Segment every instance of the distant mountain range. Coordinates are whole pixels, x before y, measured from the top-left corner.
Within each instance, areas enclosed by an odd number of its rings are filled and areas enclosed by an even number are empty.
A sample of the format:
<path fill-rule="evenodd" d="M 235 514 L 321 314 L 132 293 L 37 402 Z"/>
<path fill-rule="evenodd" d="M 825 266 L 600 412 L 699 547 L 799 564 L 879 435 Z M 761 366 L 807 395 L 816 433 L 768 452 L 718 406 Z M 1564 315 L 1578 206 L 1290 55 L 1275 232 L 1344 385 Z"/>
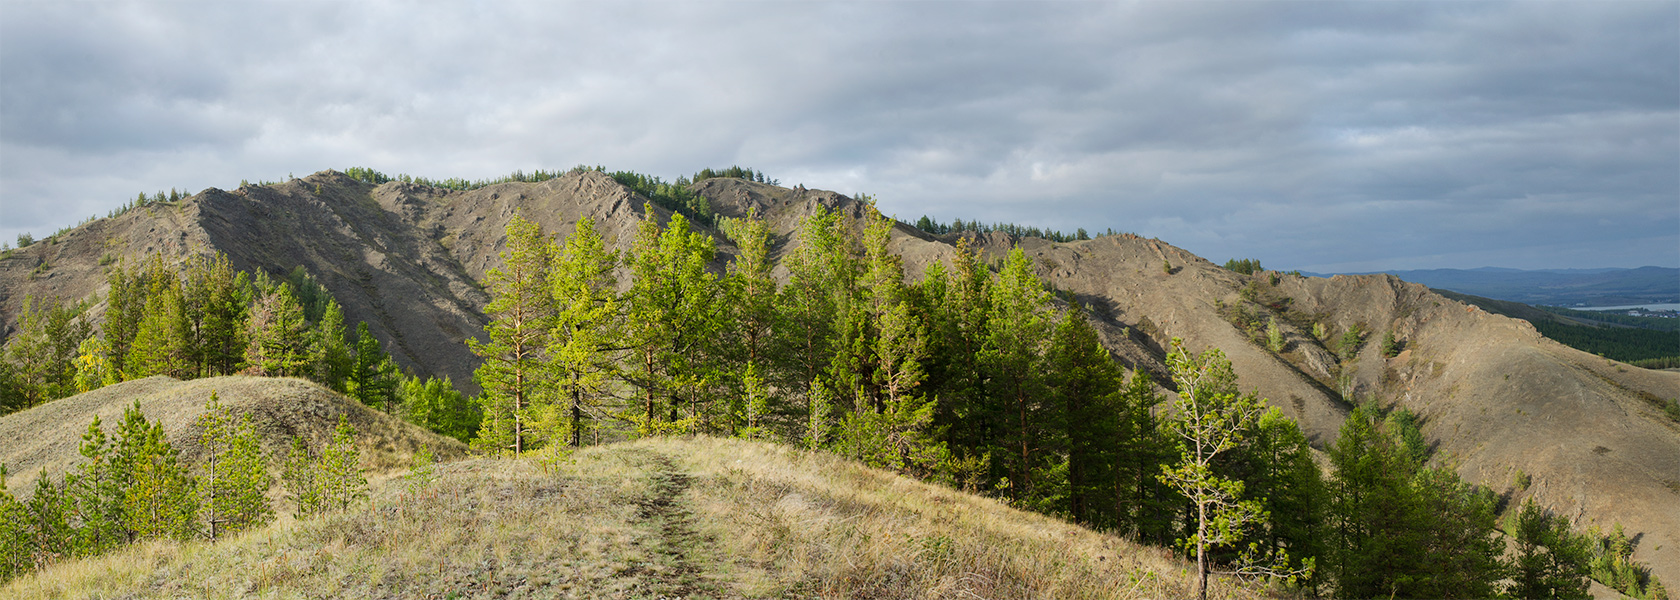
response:
<path fill-rule="evenodd" d="M 1639 304 L 1680 302 L 1680 269 L 1647 266 L 1632 269 L 1618 268 L 1525 270 L 1490 267 L 1471 269 L 1445 269 L 1385 271 L 1406 281 L 1477 296 L 1536 305 L 1567 306 L 1618 306 Z"/>

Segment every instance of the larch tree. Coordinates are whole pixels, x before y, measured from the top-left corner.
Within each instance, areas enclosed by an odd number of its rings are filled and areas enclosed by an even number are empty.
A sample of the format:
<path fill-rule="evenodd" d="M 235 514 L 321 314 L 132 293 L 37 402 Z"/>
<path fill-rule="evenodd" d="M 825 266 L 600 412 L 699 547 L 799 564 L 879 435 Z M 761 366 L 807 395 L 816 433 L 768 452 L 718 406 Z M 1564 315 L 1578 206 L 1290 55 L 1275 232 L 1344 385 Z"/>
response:
<path fill-rule="evenodd" d="M 473 352 L 485 361 L 473 374 L 483 391 L 479 398 L 484 414 L 477 445 L 486 451 L 509 452 L 516 456 L 529 449 L 533 410 L 546 401 L 543 394 L 544 355 L 553 326 L 554 308 L 549 279 L 554 244 L 535 223 L 515 214 L 506 227 L 506 249 L 501 254 L 503 265 L 486 274 L 492 300 L 485 310 L 490 319 L 485 329 L 487 343 L 469 339 L 468 343 Z"/>

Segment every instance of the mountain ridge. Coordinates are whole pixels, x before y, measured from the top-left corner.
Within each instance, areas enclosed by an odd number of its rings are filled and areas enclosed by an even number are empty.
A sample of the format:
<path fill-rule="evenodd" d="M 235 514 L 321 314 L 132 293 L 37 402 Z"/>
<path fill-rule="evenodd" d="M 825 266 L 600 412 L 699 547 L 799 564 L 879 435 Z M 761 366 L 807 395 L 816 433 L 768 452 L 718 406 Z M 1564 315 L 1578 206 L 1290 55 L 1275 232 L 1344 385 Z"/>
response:
<path fill-rule="evenodd" d="M 1218 347 L 1229 356 L 1244 388 L 1257 390 L 1297 422 L 1317 447 L 1331 443 L 1353 400 L 1410 409 L 1422 416 L 1425 436 L 1464 478 L 1519 498 L 1533 498 L 1584 525 L 1620 523 L 1646 535 L 1636 555 L 1667 581 L 1680 581 L 1680 517 L 1662 509 L 1680 500 L 1680 428 L 1648 400 L 1680 398 L 1680 375 L 1624 366 L 1545 340 L 1526 322 L 1483 312 L 1391 275 L 1307 277 L 1275 272 L 1237 274 L 1165 242 L 1121 234 L 1068 242 L 1013 237 L 999 232 L 933 235 L 901 223 L 893 228 L 889 248 L 903 257 L 907 278 L 918 278 L 929 265 L 952 256 L 961 237 L 989 263 L 1017 244 L 1036 264 L 1039 276 L 1066 298 L 1086 305 L 1106 347 L 1127 367 L 1149 371 L 1165 382 L 1164 349 L 1178 336 L 1194 351 Z M 85 225 L 56 239 L 13 251 L 0 261 L 0 306 L 10 327 L 25 296 L 93 299 L 102 290 L 105 258 L 135 260 L 153 250 L 180 255 L 225 252 L 236 268 L 283 273 L 301 264 L 339 299 L 350 322 L 365 321 L 399 363 L 425 373 L 448 375 L 469 392 L 475 359 L 462 342 L 481 334 L 488 297 L 477 282 L 500 263 L 506 220 L 519 213 L 555 235 L 568 235 L 580 217 L 594 218 L 609 248 L 626 249 L 650 201 L 603 173 L 584 170 L 538 183 L 509 182 L 459 192 L 397 181 L 374 186 L 331 170 L 268 186 L 204 191 L 181 203 L 149 206 Z M 760 216 L 771 228 L 773 261 L 798 244 L 791 234 L 800 219 L 822 206 L 861 226 L 865 203 L 833 192 L 787 188 L 737 179 L 713 178 L 690 185 L 721 217 Z M 1257 342 L 1253 325 L 1276 322 L 1284 344 L 1279 352 Z M 725 237 L 710 227 L 696 226 L 718 241 L 717 270 L 736 252 Z M 1365 332 L 1357 351 L 1341 352 L 1335 340 L 1350 331 Z M 1385 357 L 1376 341 L 1392 331 L 1404 349 Z M 1519 470 L 1537 483 L 1521 491 L 1510 484 Z M 654 216 L 667 221 L 672 212 L 653 206 Z"/>

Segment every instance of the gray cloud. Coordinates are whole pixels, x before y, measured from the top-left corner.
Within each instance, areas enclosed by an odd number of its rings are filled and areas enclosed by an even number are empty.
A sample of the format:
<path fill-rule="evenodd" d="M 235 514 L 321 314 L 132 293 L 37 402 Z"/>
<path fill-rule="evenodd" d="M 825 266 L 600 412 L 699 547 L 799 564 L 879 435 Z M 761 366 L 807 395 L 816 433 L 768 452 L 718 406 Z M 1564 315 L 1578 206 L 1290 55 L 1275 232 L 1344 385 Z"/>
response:
<path fill-rule="evenodd" d="M 790 184 L 876 194 L 890 213 L 1124 231 L 1162 238 L 1213 259 L 1256 256 L 1270 266 L 1311 270 L 1499 266 L 1527 267 L 1680 266 L 1680 6 L 1671 2 L 1563 3 L 572 3 L 57 3 L 0 3 L 0 236 L 41 235 L 120 204 L 141 190 L 209 187 L 357 165 L 435 177 L 491 177 L 515 170 L 597 164 L 672 177 L 708 166 L 750 164 Z"/>

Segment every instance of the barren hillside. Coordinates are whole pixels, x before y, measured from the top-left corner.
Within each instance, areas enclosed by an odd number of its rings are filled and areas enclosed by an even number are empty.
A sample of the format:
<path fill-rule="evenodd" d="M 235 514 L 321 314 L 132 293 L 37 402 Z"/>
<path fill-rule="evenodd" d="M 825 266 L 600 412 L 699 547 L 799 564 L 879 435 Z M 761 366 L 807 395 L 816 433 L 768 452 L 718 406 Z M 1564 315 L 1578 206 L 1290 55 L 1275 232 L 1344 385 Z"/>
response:
<path fill-rule="evenodd" d="M 970 240 L 991 261 L 1019 242 L 1054 288 L 1091 307 L 1105 341 L 1126 366 L 1162 373 L 1162 347 L 1181 336 L 1194 351 L 1216 346 L 1228 353 L 1245 388 L 1254 388 L 1300 422 L 1316 445 L 1332 441 L 1353 399 L 1411 408 L 1423 416 L 1425 432 L 1443 460 L 1467 479 L 1505 492 L 1519 469 L 1535 483 L 1520 492 L 1589 524 L 1621 523 L 1640 539 L 1636 555 L 1668 582 L 1680 579 L 1680 430 L 1654 403 L 1680 397 L 1680 373 L 1649 371 L 1608 361 L 1544 340 L 1525 322 L 1490 314 L 1388 276 L 1302 277 L 1278 273 L 1236 274 L 1164 242 L 1124 234 L 1062 244 L 990 233 Z M 42 242 L 0 260 L 0 309 L 10 325 L 25 295 L 91 298 L 102 291 L 101 264 L 155 250 L 174 254 L 225 251 L 237 267 L 282 273 L 302 264 L 340 300 L 351 323 L 365 321 L 400 363 L 423 372 L 448 375 L 470 392 L 474 358 L 460 342 L 481 332 L 486 296 L 475 280 L 499 264 L 504 225 L 516 211 L 563 236 L 581 216 L 596 218 L 609 244 L 626 249 L 645 200 L 601 173 L 582 171 L 541 183 L 507 183 L 469 191 L 451 191 L 400 183 L 373 186 L 327 171 L 283 183 L 204 192 L 176 205 L 155 205 L 81 227 L 51 242 Z M 708 179 L 692 186 L 722 216 L 744 216 L 750 209 L 770 223 L 774 258 L 786 253 L 798 220 L 820 206 L 862 220 L 863 204 L 832 192 L 785 188 L 735 179 Z M 900 225 L 890 247 L 904 256 L 909 278 L 952 253 L 956 235 L 936 236 Z M 1283 338 L 1280 352 L 1267 348 L 1252 328 L 1276 321 Z M 1342 357 L 1341 337 L 1355 328 L 1365 334 L 1357 352 Z M 1379 341 L 1392 330 L 1404 351 L 1384 358 Z M 719 265 L 733 250 L 722 242 Z"/>

